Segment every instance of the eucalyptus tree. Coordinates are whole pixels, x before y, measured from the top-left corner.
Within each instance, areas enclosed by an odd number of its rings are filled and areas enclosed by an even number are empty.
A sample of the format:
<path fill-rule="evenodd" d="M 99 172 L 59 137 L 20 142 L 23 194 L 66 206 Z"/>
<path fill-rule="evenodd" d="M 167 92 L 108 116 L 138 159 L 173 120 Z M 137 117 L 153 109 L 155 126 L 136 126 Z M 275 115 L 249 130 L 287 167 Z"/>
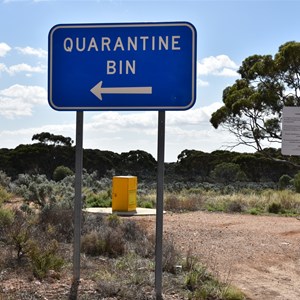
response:
<path fill-rule="evenodd" d="M 281 128 L 282 112 L 283 106 L 300 106 L 300 42 L 291 41 L 280 46 L 278 51 L 274 56 L 270 55 L 253 55 L 245 59 L 238 71 L 241 77 L 235 81 L 233 85 L 224 89 L 223 94 L 223 101 L 224 105 L 212 114 L 210 122 L 216 129 L 220 126 L 228 130 L 235 135 L 237 142 L 233 147 L 240 145 L 246 145 L 254 148 L 258 151 L 262 151 L 264 142 L 275 143 L 281 143 Z"/>

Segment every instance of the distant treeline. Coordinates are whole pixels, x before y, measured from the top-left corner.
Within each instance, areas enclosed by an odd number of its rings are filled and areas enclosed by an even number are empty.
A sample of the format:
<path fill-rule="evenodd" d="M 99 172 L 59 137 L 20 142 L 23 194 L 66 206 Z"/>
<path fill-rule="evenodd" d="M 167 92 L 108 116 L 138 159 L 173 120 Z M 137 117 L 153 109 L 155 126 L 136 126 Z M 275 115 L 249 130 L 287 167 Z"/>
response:
<path fill-rule="evenodd" d="M 177 162 L 171 163 L 166 163 L 165 168 L 166 176 L 166 180 L 221 182 L 247 181 L 256 182 L 266 182 L 268 181 L 277 182 L 282 175 L 288 175 L 292 177 L 299 171 L 300 162 L 300 158 L 296 157 L 286 157 L 282 156 L 279 149 L 267 148 L 263 152 L 251 153 L 243 153 L 228 151 L 215 151 L 210 153 L 194 150 L 184 150 L 178 156 Z M 8 149 L 4 148 L 0 149 L 0 170 L 4 171 L 9 177 L 16 178 L 18 174 L 44 174 L 50 179 L 52 179 L 54 170 L 59 166 L 64 166 L 69 168 L 74 171 L 75 161 L 75 147 L 70 145 L 63 145 L 40 143 L 32 143 L 34 144 L 20 145 L 14 149 Z M 140 180 L 147 179 L 156 179 L 157 162 L 151 154 L 141 150 L 137 150 L 126 152 L 120 154 L 109 151 L 103 151 L 96 149 L 83 149 L 83 167 L 88 173 L 97 172 L 99 178 L 108 174 L 125 175 L 134 175 L 138 176 Z"/>

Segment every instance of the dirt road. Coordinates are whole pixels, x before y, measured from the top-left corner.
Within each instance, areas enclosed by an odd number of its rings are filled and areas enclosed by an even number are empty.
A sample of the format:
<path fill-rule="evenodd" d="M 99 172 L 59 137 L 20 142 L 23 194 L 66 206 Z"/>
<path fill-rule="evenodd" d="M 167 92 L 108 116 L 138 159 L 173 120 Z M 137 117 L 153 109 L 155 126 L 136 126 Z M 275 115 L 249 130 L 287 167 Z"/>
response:
<path fill-rule="evenodd" d="M 272 216 L 259 216 L 232 214 L 197 212 L 178 214 L 171 214 L 167 213 L 164 217 L 164 235 L 169 235 L 173 237 L 176 244 L 185 254 L 189 248 L 223 280 L 227 280 L 242 290 L 251 300 L 300 300 L 300 222 L 297 218 Z M 155 218 L 148 218 L 148 222 L 155 227 Z"/>

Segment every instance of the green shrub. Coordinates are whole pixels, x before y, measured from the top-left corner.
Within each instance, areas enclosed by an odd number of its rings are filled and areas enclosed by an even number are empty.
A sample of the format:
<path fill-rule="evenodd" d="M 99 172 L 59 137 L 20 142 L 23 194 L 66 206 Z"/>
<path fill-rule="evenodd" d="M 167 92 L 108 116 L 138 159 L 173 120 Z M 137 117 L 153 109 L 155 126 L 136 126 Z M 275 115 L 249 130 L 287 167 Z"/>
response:
<path fill-rule="evenodd" d="M 164 208 L 168 211 L 180 211 L 181 209 L 181 203 L 180 199 L 177 195 L 173 194 L 169 194 L 165 199 L 165 203 Z"/>
<path fill-rule="evenodd" d="M 107 223 L 109 227 L 116 228 L 120 226 L 122 222 L 120 217 L 116 214 L 112 214 L 108 216 L 107 217 Z"/>
<path fill-rule="evenodd" d="M 229 202 L 227 206 L 226 211 L 231 213 L 232 212 L 236 213 L 240 213 L 244 211 L 244 207 L 242 203 L 237 201 L 231 201 L 233 202 Z"/>
<path fill-rule="evenodd" d="M 30 238 L 32 237 L 34 229 L 34 225 L 35 221 L 34 216 L 29 216 L 31 217 L 26 216 L 23 212 L 17 211 L 16 210 L 13 221 L 10 225 L 7 234 L 6 233 L 7 237 L 8 244 L 12 245 L 14 249 L 17 253 L 17 260 L 21 260 L 22 257 L 26 255 L 26 245 Z"/>
<path fill-rule="evenodd" d="M 273 202 L 269 204 L 267 209 L 269 213 L 272 213 L 277 214 L 281 212 L 283 212 L 282 207 L 282 205 L 281 204 L 276 202 Z"/>
<path fill-rule="evenodd" d="M 179 253 L 176 248 L 175 245 L 174 241 L 170 239 L 164 239 L 163 244 L 163 271 L 165 271 L 171 273 L 176 273 L 176 265 L 178 264 L 180 257 Z"/>
<path fill-rule="evenodd" d="M 288 175 L 283 175 L 279 178 L 278 187 L 281 190 L 288 188 L 288 186 L 290 186 L 291 185 L 292 177 L 291 177 Z"/>
<path fill-rule="evenodd" d="M 41 279 L 45 278 L 48 274 L 49 270 L 60 271 L 61 267 L 63 266 L 64 262 L 62 258 L 58 256 L 58 242 L 55 240 L 51 240 L 50 242 L 41 244 L 36 240 L 31 240 L 27 241 L 26 250 L 29 258 L 30 264 L 32 268 L 33 274 L 36 278 Z"/>
<path fill-rule="evenodd" d="M 294 176 L 294 186 L 297 193 L 300 193 L 300 172 L 298 173 Z"/>
<path fill-rule="evenodd" d="M 241 291 L 234 287 L 230 286 L 228 286 L 224 291 L 222 297 L 223 295 L 224 300 L 245 300 L 245 297 Z"/>
<path fill-rule="evenodd" d="M 140 206 L 140 207 L 145 208 L 152 209 L 154 206 L 152 202 L 150 201 L 147 201 L 143 202 Z"/>
<path fill-rule="evenodd" d="M 81 252 L 85 253 L 88 255 L 94 256 L 98 256 L 104 254 L 105 250 L 105 242 L 97 232 L 93 231 L 93 232 L 87 234 L 82 237 L 81 244 Z"/>
<path fill-rule="evenodd" d="M 129 241 L 136 241 L 139 239 L 143 239 L 146 235 L 147 237 L 147 231 L 145 227 L 143 227 L 139 224 L 132 220 L 127 220 L 123 222 L 122 223 L 122 229 L 125 239 Z"/>
<path fill-rule="evenodd" d="M 5 188 L 9 188 L 9 186 L 11 182 L 11 178 L 6 175 L 6 173 L 1 170 L 0 171 L 0 186 L 4 187 Z"/>
<path fill-rule="evenodd" d="M 122 231 L 111 228 L 105 228 L 107 229 L 101 232 L 92 232 L 87 234 L 82 237 L 81 246 L 81 251 L 89 255 L 94 256 L 105 255 L 111 257 L 116 257 L 125 254 L 125 241 L 123 236 Z"/>
<path fill-rule="evenodd" d="M 46 205 L 42 210 L 39 215 L 38 220 L 39 228 L 60 242 L 71 242 L 73 235 L 74 230 L 73 223 L 73 211 L 69 209 L 61 209 L 55 206 Z"/>
<path fill-rule="evenodd" d="M 239 165 L 234 163 L 226 162 L 224 162 L 217 165 L 216 166 L 211 173 L 211 177 L 215 179 L 216 181 L 226 183 L 238 181 L 247 181 L 247 177 L 243 171 L 241 170 Z"/>
<path fill-rule="evenodd" d="M 6 226 L 12 224 L 12 223 L 14 219 L 14 212 L 11 210 L 7 208 L 0 208 L 0 227 Z"/>
<path fill-rule="evenodd" d="M 4 189 L 1 185 L 0 187 L 0 206 L 5 202 L 9 200 L 11 198 L 11 194 L 6 191 L 5 188 Z"/>
<path fill-rule="evenodd" d="M 86 207 L 111 207 L 112 205 L 112 199 L 110 195 L 110 191 L 102 191 L 98 193 L 90 193 L 86 195 L 85 201 Z"/>
<path fill-rule="evenodd" d="M 190 291 L 188 295 L 188 299 L 194 299 L 198 300 L 211 299 L 236 300 L 244 300 L 245 296 L 240 291 L 226 283 L 221 283 L 210 273 L 206 267 L 198 263 L 193 262 L 190 270 L 185 277 L 185 287 Z"/>
<path fill-rule="evenodd" d="M 14 184 L 13 192 L 18 195 L 23 197 L 27 201 L 31 201 L 37 204 L 43 208 L 49 201 L 49 200 L 54 198 L 54 194 L 56 187 L 51 180 L 50 182 L 45 175 L 36 175 L 20 174 Z"/>
<path fill-rule="evenodd" d="M 59 166 L 57 167 L 56 167 L 53 173 L 53 179 L 56 181 L 60 181 L 66 177 L 74 174 L 74 172 L 69 168 L 65 166 Z"/>

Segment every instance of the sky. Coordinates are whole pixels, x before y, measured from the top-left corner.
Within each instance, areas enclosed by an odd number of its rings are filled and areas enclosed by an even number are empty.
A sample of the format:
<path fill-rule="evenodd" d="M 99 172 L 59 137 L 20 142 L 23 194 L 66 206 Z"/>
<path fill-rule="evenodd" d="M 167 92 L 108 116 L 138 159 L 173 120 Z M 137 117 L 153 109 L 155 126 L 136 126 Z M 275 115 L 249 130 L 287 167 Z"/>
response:
<path fill-rule="evenodd" d="M 222 93 L 225 88 L 233 84 L 239 77 L 237 71 L 243 60 L 253 54 L 268 54 L 275 55 L 280 45 L 287 41 L 300 41 L 300 1 L 279 1 L 237 0 L 233 1 L 169 0 L 141 0 L 137 1 L 123 0 L 87 0 L 83 1 L 63 0 L 0 0 L 0 148 L 14 148 L 21 144 L 31 144 L 33 134 L 44 132 L 70 137 L 75 141 L 76 123 L 76 111 L 55 111 L 48 103 L 48 35 L 51 28 L 56 24 L 100 23 L 171 22 L 185 21 L 192 23 L 197 31 L 197 90 L 196 103 L 191 109 L 184 111 L 166 111 L 165 150 L 165 162 L 175 162 L 182 150 L 193 149 L 207 152 L 229 149 L 235 142 L 234 136 L 221 129 L 214 129 L 209 121 L 212 113 L 222 106 Z M 157 158 L 158 111 L 84 111 L 83 148 L 108 150 L 119 153 L 137 149 L 147 151 Z M 252 152 L 252 148 L 238 147 L 233 151 Z"/>

